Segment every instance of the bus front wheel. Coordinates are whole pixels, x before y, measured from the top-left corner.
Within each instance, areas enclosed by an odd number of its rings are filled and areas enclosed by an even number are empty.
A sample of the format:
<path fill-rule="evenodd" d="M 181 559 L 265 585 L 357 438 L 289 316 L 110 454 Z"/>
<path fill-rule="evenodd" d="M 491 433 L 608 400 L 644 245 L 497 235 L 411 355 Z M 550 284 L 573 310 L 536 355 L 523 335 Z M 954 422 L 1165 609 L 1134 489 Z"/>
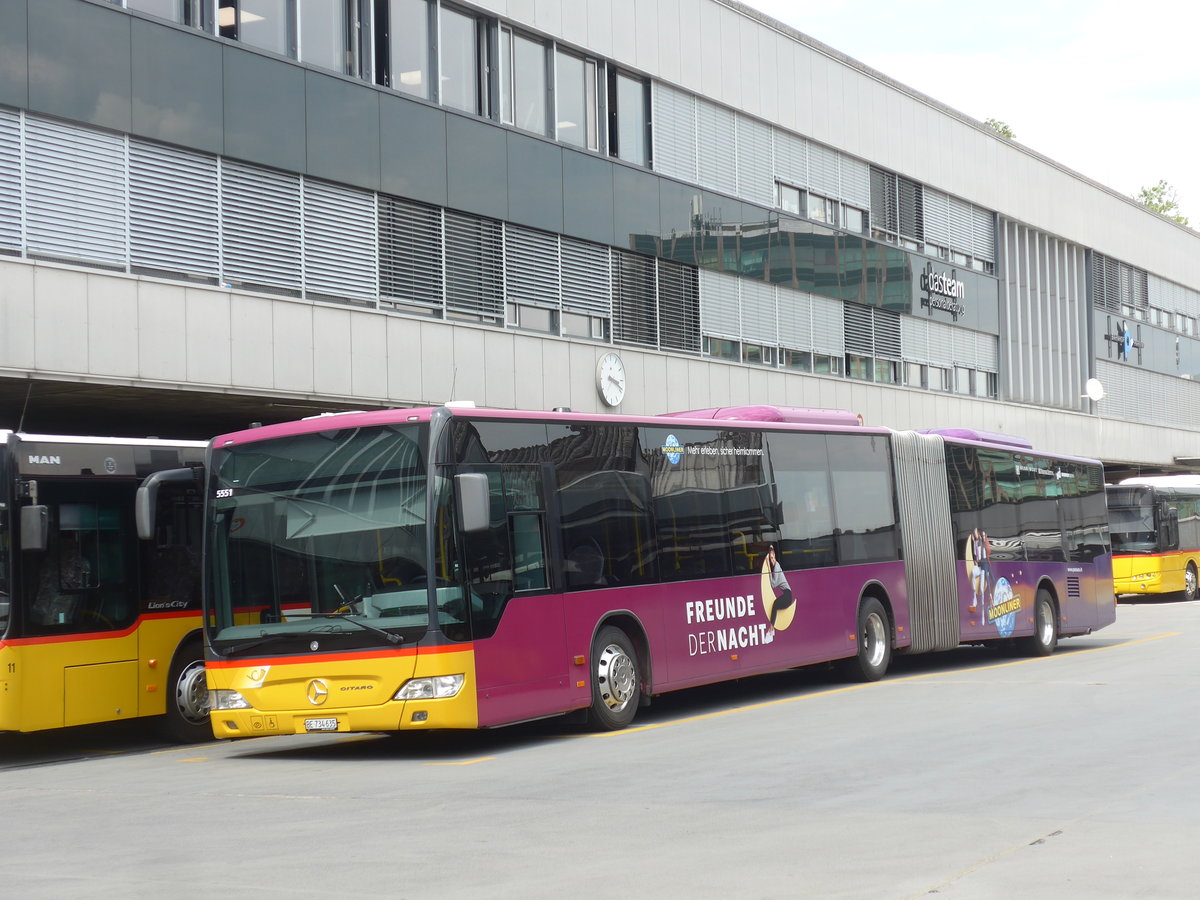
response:
<path fill-rule="evenodd" d="M 843 669 L 847 676 L 856 681 L 873 682 L 883 677 L 889 667 L 891 655 L 891 633 L 889 617 L 882 603 L 876 597 L 866 597 L 859 607 L 856 632 L 857 654 L 844 661 Z"/>
<path fill-rule="evenodd" d="M 1020 648 L 1027 656 L 1046 656 L 1051 654 L 1057 645 L 1058 633 L 1054 601 L 1050 593 L 1044 589 L 1039 589 L 1036 594 L 1035 607 L 1035 629 L 1033 634 L 1020 640 Z"/>
<path fill-rule="evenodd" d="M 168 683 L 169 693 L 166 713 L 163 719 L 163 733 L 169 740 L 180 743 L 191 743 L 212 740 L 214 736 L 209 718 L 210 704 L 206 682 L 202 647 L 198 641 L 191 641 L 180 648 L 171 666 Z"/>
<path fill-rule="evenodd" d="M 628 636 L 619 628 L 608 626 L 600 631 L 593 644 L 591 660 L 592 680 L 592 702 L 589 720 L 601 730 L 616 730 L 626 727 L 634 718 L 640 700 L 640 676 L 636 653 Z"/>
<path fill-rule="evenodd" d="M 1189 561 L 1185 573 L 1185 587 L 1182 593 L 1185 601 L 1193 601 L 1197 599 L 1198 592 L 1197 569 L 1195 563 Z"/>

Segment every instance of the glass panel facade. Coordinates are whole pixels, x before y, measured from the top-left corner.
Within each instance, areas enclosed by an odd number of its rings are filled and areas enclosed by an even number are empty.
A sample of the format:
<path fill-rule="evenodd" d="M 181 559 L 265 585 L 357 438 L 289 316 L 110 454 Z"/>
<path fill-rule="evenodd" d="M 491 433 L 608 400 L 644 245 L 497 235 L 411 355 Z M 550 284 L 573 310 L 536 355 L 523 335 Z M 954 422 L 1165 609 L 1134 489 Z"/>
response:
<path fill-rule="evenodd" d="M 349 44 L 346 16 L 347 6 L 344 0 L 305 0 L 298 5 L 299 58 L 314 65 L 340 72 L 347 72 Z"/>
<path fill-rule="evenodd" d="M 615 84 L 613 110 L 610 114 L 615 122 L 616 140 L 616 156 L 623 160 L 643 166 L 648 163 L 646 128 L 646 110 L 645 87 L 643 81 L 618 72 L 615 77 Z"/>
<path fill-rule="evenodd" d="M 288 29 L 286 0 L 240 0 L 235 20 L 229 24 L 236 29 L 236 38 L 244 43 L 283 55 L 288 54 Z M 232 10 L 223 8 L 221 18 L 223 36 L 226 18 L 233 19 Z"/>
<path fill-rule="evenodd" d="M 480 112 L 479 71 L 477 24 L 475 18 L 444 7 L 440 15 L 440 99 L 444 105 L 476 114 Z"/>
<path fill-rule="evenodd" d="M 429 22 L 430 8 L 428 0 L 390 0 L 388 5 L 387 52 L 384 60 L 379 61 L 387 70 L 386 81 L 393 89 L 429 100 L 431 79 Z"/>

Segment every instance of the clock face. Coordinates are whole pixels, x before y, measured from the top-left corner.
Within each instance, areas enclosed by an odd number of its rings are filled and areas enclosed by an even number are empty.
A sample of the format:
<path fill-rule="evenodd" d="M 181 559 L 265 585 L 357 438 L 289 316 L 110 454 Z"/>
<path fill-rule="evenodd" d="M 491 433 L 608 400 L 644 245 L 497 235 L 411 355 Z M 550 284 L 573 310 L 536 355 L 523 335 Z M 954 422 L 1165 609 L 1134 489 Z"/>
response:
<path fill-rule="evenodd" d="M 618 406 L 624 398 L 626 383 L 626 376 L 622 360 L 616 353 L 610 352 L 600 358 L 597 368 L 597 389 L 603 401 L 610 406 Z"/>

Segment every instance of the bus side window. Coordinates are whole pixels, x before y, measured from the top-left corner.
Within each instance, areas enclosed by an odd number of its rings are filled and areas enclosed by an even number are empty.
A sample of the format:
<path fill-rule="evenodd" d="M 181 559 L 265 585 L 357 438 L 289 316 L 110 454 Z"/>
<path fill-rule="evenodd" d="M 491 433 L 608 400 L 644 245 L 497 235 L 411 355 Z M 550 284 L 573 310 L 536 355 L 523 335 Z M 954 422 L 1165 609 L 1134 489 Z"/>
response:
<path fill-rule="evenodd" d="M 99 503 L 64 503 L 51 507 L 51 524 L 49 545 L 43 556 L 36 578 L 36 596 L 30 610 L 30 630 L 36 633 L 116 630 L 130 624 L 136 612 L 128 571 L 127 547 L 129 530 L 117 507 Z"/>

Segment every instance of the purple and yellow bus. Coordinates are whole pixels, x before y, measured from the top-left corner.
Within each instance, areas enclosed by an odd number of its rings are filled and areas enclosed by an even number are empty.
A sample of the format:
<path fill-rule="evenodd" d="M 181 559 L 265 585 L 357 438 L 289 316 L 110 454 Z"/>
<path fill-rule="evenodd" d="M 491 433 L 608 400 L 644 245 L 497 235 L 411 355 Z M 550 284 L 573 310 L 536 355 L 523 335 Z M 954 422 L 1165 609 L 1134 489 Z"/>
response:
<path fill-rule="evenodd" d="M 1005 642 L 1037 655 L 1051 653 L 1060 637 L 1088 634 L 1115 620 L 1102 467 L 1096 461 L 1048 456 L 1022 442 L 962 431 L 924 434 L 861 426 L 851 413 L 756 407 L 646 418 L 447 407 L 329 415 L 214 438 L 207 457 L 206 656 L 214 733 L 221 738 L 284 733 L 493 727 L 581 710 L 602 729 L 622 728 L 657 693 L 834 660 L 857 680 L 883 677 L 893 654 L 948 650 L 964 643 Z"/>

